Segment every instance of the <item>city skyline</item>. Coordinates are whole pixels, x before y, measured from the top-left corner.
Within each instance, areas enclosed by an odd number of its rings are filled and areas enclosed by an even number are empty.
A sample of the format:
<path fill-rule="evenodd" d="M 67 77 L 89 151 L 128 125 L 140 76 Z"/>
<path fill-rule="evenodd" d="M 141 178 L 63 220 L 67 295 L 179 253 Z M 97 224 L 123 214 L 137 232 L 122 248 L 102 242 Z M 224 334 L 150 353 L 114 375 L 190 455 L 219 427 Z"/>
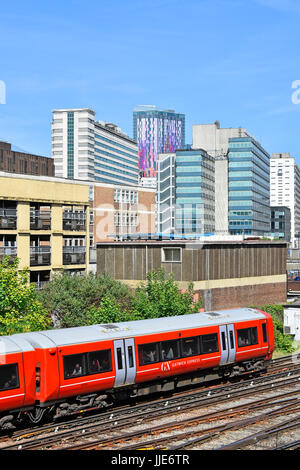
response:
<path fill-rule="evenodd" d="M 192 143 L 192 125 L 220 121 L 224 127 L 245 127 L 259 140 L 269 153 L 288 152 L 300 163 L 300 155 L 297 136 L 297 115 L 300 111 L 297 55 L 299 7 L 295 1 L 254 0 L 246 2 L 240 0 L 190 1 L 183 3 L 176 0 L 153 1 L 147 6 L 136 0 L 124 4 L 118 0 L 109 5 L 91 1 L 89 11 L 76 0 L 60 5 L 56 0 L 49 5 L 30 1 L 25 5 L 17 0 L 12 11 L 11 5 L 3 5 L 1 9 L 3 24 L 0 32 L 2 65 L 0 79 L 5 85 L 5 99 L 0 101 L 0 137 L 33 154 L 51 155 L 51 113 L 53 109 L 90 107 L 97 110 L 99 118 L 109 122 L 114 122 L 132 137 L 132 110 L 139 103 L 154 104 L 160 108 L 180 110 L 186 117 L 186 143 Z"/>

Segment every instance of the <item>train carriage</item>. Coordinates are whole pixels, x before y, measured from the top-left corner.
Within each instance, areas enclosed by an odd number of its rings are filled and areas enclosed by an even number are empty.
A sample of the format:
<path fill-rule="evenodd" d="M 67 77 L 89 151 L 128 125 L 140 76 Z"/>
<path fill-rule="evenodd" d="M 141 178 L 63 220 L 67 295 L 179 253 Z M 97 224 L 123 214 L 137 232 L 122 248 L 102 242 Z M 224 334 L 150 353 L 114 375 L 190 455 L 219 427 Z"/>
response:
<path fill-rule="evenodd" d="M 46 411 L 51 411 L 57 417 L 91 406 L 104 406 L 113 401 L 154 392 L 174 389 L 180 386 L 207 380 L 213 376 L 218 377 L 236 376 L 247 371 L 260 371 L 266 368 L 274 348 L 274 335 L 271 315 L 255 309 L 240 308 L 236 309 L 211 312 L 204 312 L 188 315 L 110 324 L 20 334 L 1 338 L 0 344 L 6 345 L 6 354 L 0 354 L 0 426 L 7 423 L 5 411 L 10 410 L 12 418 L 24 408 L 32 422 L 37 422 Z M 15 388 L 7 389 L 2 384 L 12 371 L 14 364 L 18 364 L 18 382 Z"/>

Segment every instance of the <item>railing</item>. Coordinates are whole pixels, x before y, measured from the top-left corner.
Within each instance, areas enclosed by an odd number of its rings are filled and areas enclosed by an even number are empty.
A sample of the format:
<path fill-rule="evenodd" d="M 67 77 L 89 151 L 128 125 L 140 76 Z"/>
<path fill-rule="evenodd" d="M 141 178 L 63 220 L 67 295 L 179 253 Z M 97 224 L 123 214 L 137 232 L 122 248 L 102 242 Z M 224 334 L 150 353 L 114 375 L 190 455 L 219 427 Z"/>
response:
<path fill-rule="evenodd" d="M 85 264 L 86 260 L 86 247 L 84 246 L 80 246 L 78 247 L 63 247 L 63 263 L 64 265 L 75 264 Z"/>
<path fill-rule="evenodd" d="M 67 211 L 63 213 L 63 230 L 78 231 L 84 231 L 86 228 L 86 216 L 85 212 L 71 212 Z"/>
<path fill-rule="evenodd" d="M 17 210 L 15 209 L 0 209 L 0 229 L 16 229 L 17 225 Z"/>
<path fill-rule="evenodd" d="M 2 247 L 4 246 L 0 247 L 0 261 L 2 261 L 5 255 L 6 256 L 10 256 L 9 263 L 10 264 L 12 264 L 17 255 L 17 247 Z"/>
<path fill-rule="evenodd" d="M 40 246 L 38 247 L 31 247 L 30 250 L 30 266 L 39 266 L 50 265 L 51 263 L 51 250 L 50 246 Z"/>
<path fill-rule="evenodd" d="M 35 230 L 50 230 L 51 228 L 51 211 L 32 211 L 31 209 L 30 216 L 30 229 Z"/>

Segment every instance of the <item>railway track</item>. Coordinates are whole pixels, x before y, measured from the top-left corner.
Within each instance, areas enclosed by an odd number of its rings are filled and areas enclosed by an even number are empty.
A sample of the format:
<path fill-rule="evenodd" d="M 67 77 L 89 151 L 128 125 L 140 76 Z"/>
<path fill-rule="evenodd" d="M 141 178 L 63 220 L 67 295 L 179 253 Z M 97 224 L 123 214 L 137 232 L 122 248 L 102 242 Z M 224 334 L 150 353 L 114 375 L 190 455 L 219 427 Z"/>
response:
<path fill-rule="evenodd" d="M 253 412 L 254 406 L 257 411 L 264 406 L 270 410 L 267 414 L 273 413 L 273 418 L 281 407 L 292 416 L 300 412 L 299 407 L 300 363 L 296 368 L 295 360 L 281 358 L 272 362 L 273 373 L 260 377 L 233 384 L 226 384 L 178 395 L 168 399 L 158 399 L 153 401 L 102 413 L 101 415 L 85 417 L 80 419 L 29 430 L 16 432 L 5 442 L 0 443 L 0 449 L 79 449 L 122 448 L 122 439 L 126 444 L 124 448 L 162 448 L 156 446 L 166 446 L 171 449 L 184 444 L 174 442 L 179 437 L 170 439 L 164 435 L 157 437 L 155 441 L 149 441 L 149 436 L 165 433 L 167 428 L 171 433 L 181 433 L 183 441 L 188 441 L 192 435 L 196 441 L 185 444 L 189 448 L 211 441 L 212 437 L 204 436 L 203 431 L 216 437 L 229 431 L 227 422 L 238 416 Z M 207 430 L 207 423 L 219 421 L 224 422 Z M 261 394 L 268 395 L 260 404 Z M 218 410 L 219 416 L 214 408 L 221 406 L 225 409 Z M 153 420 L 163 422 L 153 426 Z M 290 368 L 286 371 L 286 366 L 290 360 Z M 250 397 L 260 396 L 251 402 Z M 283 372 L 275 371 L 282 366 Z M 184 433 L 188 433 L 190 437 L 184 437 Z M 238 421 L 234 428 L 238 429 Z M 145 442 L 145 433 L 148 437 Z M 214 411 L 209 411 L 212 406 Z"/>

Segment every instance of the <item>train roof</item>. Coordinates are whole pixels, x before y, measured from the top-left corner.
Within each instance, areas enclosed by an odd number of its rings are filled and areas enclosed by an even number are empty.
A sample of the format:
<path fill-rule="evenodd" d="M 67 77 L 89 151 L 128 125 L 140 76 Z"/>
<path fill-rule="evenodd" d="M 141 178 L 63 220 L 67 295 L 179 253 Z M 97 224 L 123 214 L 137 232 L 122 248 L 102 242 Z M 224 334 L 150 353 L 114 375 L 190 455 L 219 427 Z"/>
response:
<path fill-rule="evenodd" d="M 7 337 L 9 336 L 2 336 L 4 337 L 0 337 L 0 356 L 2 355 L 16 353 L 21 353 L 25 351 L 31 351 L 34 349 L 33 348 L 25 339 L 21 337 L 17 338 Z"/>
<path fill-rule="evenodd" d="M 32 345 L 37 348 L 49 348 L 59 346 L 63 346 L 123 338 L 169 332 L 175 331 L 209 326 L 226 324 L 266 318 L 264 314 L 256 309 L 244 308 L 208 312 L 201 312 L 194 314 L 143 320 L 109 324 L 100 324 L 96 325 L 72 328 L 51 330 L 13 335 L 8 338 L 24 338 Z"/>

